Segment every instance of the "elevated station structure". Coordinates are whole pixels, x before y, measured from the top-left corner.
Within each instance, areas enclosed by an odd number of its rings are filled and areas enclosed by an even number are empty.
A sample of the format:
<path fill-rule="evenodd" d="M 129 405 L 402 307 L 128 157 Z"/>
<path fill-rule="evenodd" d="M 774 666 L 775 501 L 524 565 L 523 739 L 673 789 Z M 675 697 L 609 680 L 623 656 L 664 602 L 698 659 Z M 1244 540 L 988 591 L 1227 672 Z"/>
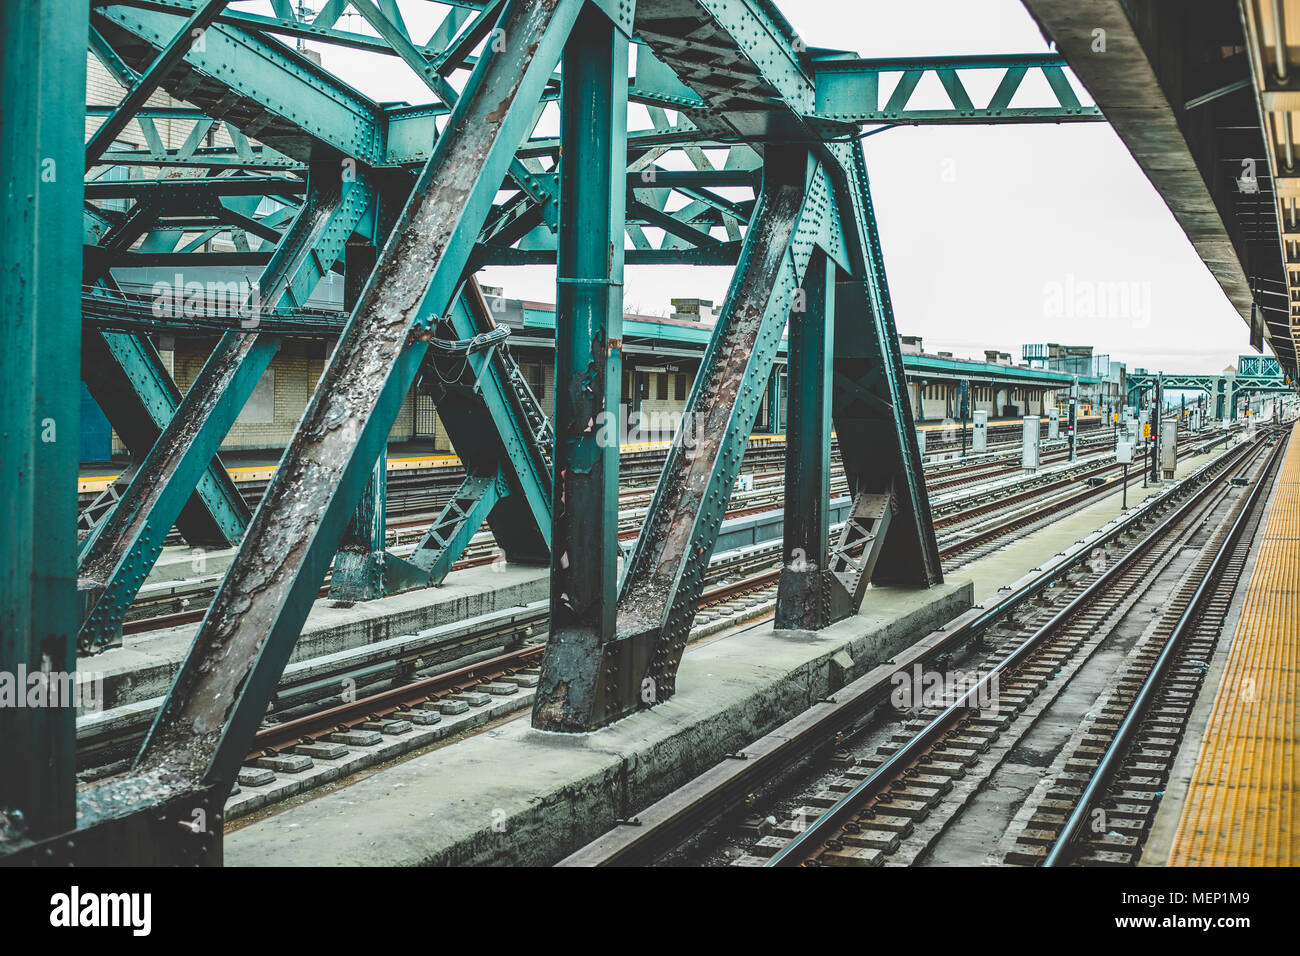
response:
<path fill-rule="evenodd" d="M 532 724 L 544 732 L 584 732 L 669 700 L 715 538 L 788 323 L 789 414 L 784 531 L 786 549 L 815 559 L 782 569 L 775 619 L 782 629 L 819 630 L 859 610 L 869 583 L 927 589 L 943 579 L 860 138 L 865 124 L 1101 121 L 1102 110 L 1081 102 L 1056 54 L 876 60 L 807 47 L 770 0 L 506 0 L 457 3 L 427 43 L 416 43 L 391 1 L 333 0 L 311 18 L 285 0 L 272 0 L 272 17 L 220 0 L 49 0 L 0 6 L 5 118 L 0 151 L 6 181 L 1 290 L 14 312 L 0 356 L 7 417 L 0 456 L 12 520 L 0 583 L 0 670 L 72 675 L 78 655 L 109 643 L 169 532 L 240 549 L 139 752 L 124 773 L 76 787 L 74 711 L 68 706 L 0 712 L 0 850 L 9 862 L 195 863 L 221 860 L 221 809 L 328 568 L 339 591 L 356 598 L 432 586 L 485 522 L 510 562 L 550 564 L 552 606 Z M 662 262 L 734 265 L 733 281 L 685 404 L 699 440 L 675 439 L 625 570 L 618 570 L 618 448 L 595 425 L 616 410 L 626 332 L 621 306 L 624 267 Z M 258 509 L 250 515 L 217 458 L 221 442 L 285 340 L 301 328 L 338 340 Z M 414 386 L 430 390 L 467 477 L 411 556 L 384 549 L 385 444 L 400 404 Z M 545 415 L 473 275 L 481 265 L 555 263 L 555 414 Z M 123 496 L 77 549 L 75 498 L 79 376 L 140 460 Z M 301 38 L 380 54 L 426 84 L 434 105 L 375 103 L 293 46 Z M 143 313 L 121 270 L 238 267 L 261 270 L 250 289 L 195 290 L 186 277 Z M 150 335 L 220 334 L 189 390 L 176 387 Z M 827 547 L 830 429 L 836 432 L 858 535 Z M 92 54 L 125 90 L 118 104 L 84 117 L 86 37 Z M 1220 271 L 1235 303 L 1272 274 L 1252 263 Z M 329 274 L 343 276 L 342 317 L 307 307 Z M 961 78 L 969 70 L 995 74 L 994 93 L 977 104 Z M 937 78 L 948 103 L 912 105 L 912 95 L 926 77 Z M 1016 95 L 1030 72 L 1046 81 L 1047 100 L 1024 106 Z M 163 121 L 192 124 L 179 147 L 162 140 Z M 559 105 L 559 135 L 536 131 L 547 105 Z M 628 130 L 628 103 L 644 105 L 652 126 Z M 365 19 L 365 34 L 339 25 L 345 11 Z"/>

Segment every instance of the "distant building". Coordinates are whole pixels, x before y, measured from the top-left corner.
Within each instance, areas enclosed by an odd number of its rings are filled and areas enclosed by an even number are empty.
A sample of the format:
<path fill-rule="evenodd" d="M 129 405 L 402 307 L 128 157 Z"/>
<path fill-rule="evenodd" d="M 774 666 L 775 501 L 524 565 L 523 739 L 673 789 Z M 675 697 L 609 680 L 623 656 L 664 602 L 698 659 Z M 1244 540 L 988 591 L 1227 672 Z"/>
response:
<path fill-rule="evenodd" d="M 1126 387 L 1126 368 L 1124 364 L 1112 361 L 1108 354 L 1094 355 L 1092 345 L 1062 345 L 1058 343 L 1041 344 L 1025 344 L 1022 348 L 1022 357 L 1025 364 L 1033 368 L 1080 376 L 1080 386 L 1078 400 L 1081 405 L 1102 413 L 1116 412 L 1125 401 Z"/>

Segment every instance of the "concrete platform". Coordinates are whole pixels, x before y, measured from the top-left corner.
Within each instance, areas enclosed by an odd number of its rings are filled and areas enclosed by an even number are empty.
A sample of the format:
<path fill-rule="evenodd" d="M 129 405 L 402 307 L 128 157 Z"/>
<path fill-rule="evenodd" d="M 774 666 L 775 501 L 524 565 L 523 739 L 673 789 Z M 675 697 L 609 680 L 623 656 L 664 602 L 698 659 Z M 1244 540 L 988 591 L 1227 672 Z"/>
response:
<path fill-rule="evenodd" d="M 549 568 L 512 565 L 496 565 L 453 571 L 441 586 L 343 607 L 325 598 L 315 602 L 290 659 L 292 663 L 361 646 L 546 598 L 549 590 Z M 195 623 L 124 638 L 124 645 L 79 661 L 79 670 L 102 674 L 105 709 L 165 695 L 199 628 Z"/>
<path fill-rule="evenodd" d="M 688 648 L 678 675 L 678 694 L 666 703 L 591 734 L 563 735 L 533 731 L 526 716 L 406 761 L 235 829 L 225 837 L 226 865 L 547 865 L 557 860 L 849 682 L 970 606 L 972 590 L 967 580 L 922 591 L 871 588 L 861 614 L 819 632 L 775 632 L 769 624 L 707 640 Z"/>
<path fill-rule="evenodd" d="M 1300 736 L 1300 587 L 1300 446 L 1295 427 L 1268 497 L 1217 645 L 1175 762 L 1142 859 L 1142 865 L 1195 866 L 1295 866 L 1300 857 L 1300 830 L 1297 826 L 1296 770 Z"/>

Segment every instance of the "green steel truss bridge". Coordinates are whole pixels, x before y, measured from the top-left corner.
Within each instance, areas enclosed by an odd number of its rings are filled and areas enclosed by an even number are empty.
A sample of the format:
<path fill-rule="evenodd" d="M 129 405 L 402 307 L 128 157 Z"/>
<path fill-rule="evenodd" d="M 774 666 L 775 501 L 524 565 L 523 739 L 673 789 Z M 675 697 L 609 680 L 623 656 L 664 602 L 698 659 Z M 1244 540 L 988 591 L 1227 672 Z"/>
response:
<path fill-rule="evenodd" d="M 1277 359 L 1268 356 L 1244 355 L 1239 357 L 1236 370 L 1228 369 L 1217 374 L 1183 374 L 1175 373 L 1153 374 L 1138 368 L 1126 376 L 1128 404 L 1136 404 L 1144 394 L 1154 390 L 1158 379 L 1165 390 L 1200 391 L 1207 394 L 1215 418 L 1236 420 L 1240 412 L 1238 398 L 1255 394 L 1295 394 L 1296 384 L 1283 372 Z"/>
<path fill-rule="evenodd" d="M 2 4 L 5 303 L 3 470 L 10 515 L 0 596 L 0 668 L 62 671 L 120 640 L 122 619 L 174 526 L 190 544 L 240 549 L 129 772 L 78 788 L 74 776 L 74 713 L 69 707 L 0 712 L 0 853 L 12 861 L 219 862 L 222 827 L 191 828 L 196 810 L 219 824 L 221 808 L 328 568 L 337 594 L 356 601 L 437 584 L 484 523 L 511 560 L 551 565 L 551 632 L 532 721 L 555 732 L 590 730 L 669 698 L 707 563 L 787 320 L 790 391 L 785 549 L 826 556 L 817 568 L 782 572 L 778 624 L 816 630 L 857 610 L 869 581 L 926 588 L 942 579 L 860 138 L 904 125 L 1104 121 L 1100 108 L 1081 101 L 1057 54 L 872 60 L 804 44 L 771 0 L 492 0 L 443 4 L 444 18 L 427 42 L 415 41 L 395 0 L 328 0 L 311 16 L 289 0 L 270 0 L 271 16 L 236 0 L 48 0 Z M 617 570 L 617 447 L 602 446 L 589 423 L 618 404 L 624 267 L 652 263 L 731 264 L 735 275 L 687 405 L 703 442 L 671 448 L 642 531 L 621 580 Z M 304 326 L 339 340 L 260 506 L 250 515 L 216 452 L 283 340 Z M 410 558 L 384 552 L 384 444 L 402 398 L 415 385 L 432 394 L 468 477 Z M 553 422 L 541 412 L 473 278 L 484 264 L 555 264 L 557 398 Z M 139 464 L 127 490 L 79 547 L 75 533 L 79 378 L 84 381 Z M 256 294 L 230 304 L 144 317 L 140 297 L 113 273 L 140 267 L 193 275 L 236 266 L 257 271 Z M 371 53 L 428 86 L 431 105 L 376 103 L 296 48 L 300 40 Z M 827 554 L 830 429 L 837 432 L 858 529 L 875 533 L 869 553 L 854 557 L 847 541 Z M 167 328 L 220 336 L 195 382 L 182 394 L 149 337 Z M 124 91 L 116 105 L 86 107 L 88 54 Z M 344 278 L 343 318 L 315 312 L 306 303 L 329 273 Z M 549 106 L 559 108 L 559 135 L 538 131 Z M 191 123 L 180 146 L 163 139 L 161 127 Z M 649 125 L 629 129 L 628 104 L 644 106 Z M 139 129 L 144 146 L 122 145 L 126 128 Z M 183 105 L 156 106 L 159 90 Z"/>

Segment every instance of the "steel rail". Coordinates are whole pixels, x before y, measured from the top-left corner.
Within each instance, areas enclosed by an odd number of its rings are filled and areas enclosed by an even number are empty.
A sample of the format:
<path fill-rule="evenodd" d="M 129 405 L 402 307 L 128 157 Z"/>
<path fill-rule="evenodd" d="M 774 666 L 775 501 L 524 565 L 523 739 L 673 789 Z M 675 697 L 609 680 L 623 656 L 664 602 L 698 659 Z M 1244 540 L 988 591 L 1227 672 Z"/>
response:
<path fill-rule="evenodd" d="M 1121 762 L 1127 754 L 1130 743 L 1155 698 L 1184 635 L 1199 616 L 1208 597 L 1218 589 L 1223 569 L 1235 552 L 1246 527 L 1251 520 L 1268 478 L 1273 472 L 1286 442 L 1280 442 L 1274 445 L 1238 515 L 1196 590 L 1166 641 L 1158 658 L 1133 701 L 1123 721 L 1093 772 L 1074 809 L 1043 862 L 1043 867 L 1056 867 L 1064 864 L 1072 844 L 1085 825 L 1090 809 L 1104 788 L 1109 786 Z"/>
<path fill-rule="evenodd" d="M 560 865 L 636 865 L 650 858 L 657 848 L 702 819 L 721 813 L 759 784 L 815 750 L 823 742 L 877 702 L 889 691 L 888 680 L 869 681 L 870 672 L 837 692 L 832 698 L 797 716 L 745 747 L 743 752 L 704 772 L 680 789 L 640 812 L 635 826 L 613 830 L 567 857 Z M 1175 486 L 1141 504 L 1072 555 L 1043 570 L 1035 578 L 983 607 L 981 613 L 953 627 L 940 629 L 944 635 L 916 659 L 922 663 L 951 652 L 1088 559 L 1095 549 L 1112 541 L 1174 497 L 1185 495 L 1199 482 L 1207 482 L 1195 495 L 1199 497 L 1215 484 L 1213 478 L 1237 464 L 1249 448 L 1242 445 L 1205 464 Z"/>
<path fill-rule="evenodd" d="M 980 679 L 959 699 L 948 707 L 848 793 L 767 861 L 766 867 L 785 867 L 802 865 L 816 854 L 828 839 L 855 815 L 866 800 L 887 788 L 926 752 L 930 746 L 966 713 L 995 680 L 1016 667 L 1053 633 L 1108 587 L 1112 581 L 1191 512 L 1229 470 L 1244 462 L 1247 450 L 1258 447 L 1259 442 L 1234 448 L 1235 458 L 1192 494 L 1140 541 Z M 973 633 L 978 623 L 985 626 L 1060 576 L 1064 568 L 1053 568 L 1049 577 L 1000 601 L 967 626 L 968 633 Z M 1151 506 L 1156 507 L 1179 488 L 1174 488 L 1159 497 Z M 1090 549 L 1085 549 L 1075 556 L 1077 561 L 1086 558 Z"/>

